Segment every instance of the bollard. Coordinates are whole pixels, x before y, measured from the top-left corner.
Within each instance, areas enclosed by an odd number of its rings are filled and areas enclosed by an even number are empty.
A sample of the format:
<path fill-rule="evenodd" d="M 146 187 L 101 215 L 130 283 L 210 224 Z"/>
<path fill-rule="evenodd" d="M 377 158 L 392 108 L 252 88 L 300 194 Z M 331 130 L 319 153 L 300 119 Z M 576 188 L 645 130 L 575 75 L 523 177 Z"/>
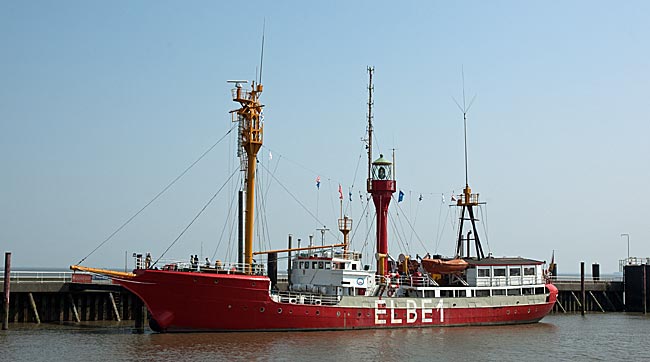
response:
<path fill-rule="evenodd" d="M 599 264 L 597 263 L 593 263 L 592 266 L 592 279 L 595 281 L 599 281 L 600 279 L 600 271 Z"/>
<path fill-rule="evenodd" d="M 581 315 L 584 316 L 585 314 L 586 307 L 585 303 L 586 299 L 585 280 L 585 263 L 583 260 L 580 265 L 580 271 L 581 277 L 580 281 L 581 293 Z"/>
<path fill-rule="evenodd" d="M 9 314 L 10 288 L 10 274 L 11 256 L 11 252 L 6 252 L 5 255 L 4 283 L 4 290 L 3 307 L 3 311 L 2 330 L 8 330 Z"/>

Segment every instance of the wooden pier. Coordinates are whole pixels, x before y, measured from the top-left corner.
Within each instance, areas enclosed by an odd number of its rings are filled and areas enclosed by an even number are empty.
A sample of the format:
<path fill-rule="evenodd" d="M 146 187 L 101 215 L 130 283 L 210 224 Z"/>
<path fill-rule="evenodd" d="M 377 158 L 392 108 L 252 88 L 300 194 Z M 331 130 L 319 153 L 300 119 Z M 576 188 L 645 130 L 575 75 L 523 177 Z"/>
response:
<path fill-rule="evenodd" d="M 624 285 L 622 279 L 597 279 L 589 278 L 584 280 L 584 303 L 583 300 L 582 286 L 580 278 L 558 277 L 560 278 L 554 278 L 553 283 L 559 290 L 557 301 L 553 308 L 553 313 L 573 313 L 582 312 L 583 304 L 585 312 L 621 312 L 625 310 L 624 297 L 623 299 Z"/>
<path fill-rule="evenodd" d="M 98 321 L 115 320 L 113 321 L 132 320 L 141 317 L 143 304 L 139 298 L 120 286 L 112 283 L 110 279 L 99 278 L 90 274 L 65 272 L 40 272 L 12 271 L 10 278 L 10 294 L 7 318 L 9 323 L 34 322 L 32 323 Z"/>

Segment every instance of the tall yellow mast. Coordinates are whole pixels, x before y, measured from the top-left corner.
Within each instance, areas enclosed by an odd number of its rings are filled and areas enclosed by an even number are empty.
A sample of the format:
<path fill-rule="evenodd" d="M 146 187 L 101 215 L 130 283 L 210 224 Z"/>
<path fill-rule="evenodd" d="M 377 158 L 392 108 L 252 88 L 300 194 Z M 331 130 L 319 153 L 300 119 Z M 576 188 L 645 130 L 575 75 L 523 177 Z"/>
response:
<path fill-rule="evenodd" d="M 259 101 L 259 97 L 263 90 L 262 84 L 257 84 L 253 83 L 250 91 L 243 90 L 239 82 L 233 90 L 233 100 L 241 105 L 241 108 L 231 112 L 237 114 L 235 122 L 239 122 L 239 140 L 241 147 L 246 151 L 246 182 L 245 239 L 245 271 L 250 274 L 252 270 L 253 254 L 254 208 L 255 194 L 255 181 L 257 158 L 257 154 L 263 143 L 263 122 L 262 109 L 263 105 Z"/>

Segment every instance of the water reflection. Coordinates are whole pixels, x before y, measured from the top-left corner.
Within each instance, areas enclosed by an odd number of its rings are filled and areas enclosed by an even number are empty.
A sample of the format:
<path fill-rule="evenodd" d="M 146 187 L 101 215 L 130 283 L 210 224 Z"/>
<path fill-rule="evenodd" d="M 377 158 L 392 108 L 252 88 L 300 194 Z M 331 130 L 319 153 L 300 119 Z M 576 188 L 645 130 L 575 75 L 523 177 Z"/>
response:
<path fill-rule="evenodd" d="M 334 360 L 338 361 L 359 360 L 406 360 L 420 361 L 443 360 L 468 360 L 529 361 L 554 359 L 569 360 L 594 360 L 649 359 L 650 355 L 646 347 L 650 342 L 647 332 L 650 321 L 650 317 L 614 313 L 610 314 L 572 315 L 554 315 L 546 317 L 542 323 L 518 326 L 468 327 L 347 331 L 343 332 L 217 333 L 158 334 L 152 333 L 132 334 L 132 323 L 97 322 L 74 325 L 43 324 L 38 326 L 31 324 L 12 324 L 10 331 L 0 331 L 1 361 L 41 361 L 63 360 L 67 362 L 104 360 L 125 361 L 177 361 L 181 360 L 204 361 L 297 361 Z"/>

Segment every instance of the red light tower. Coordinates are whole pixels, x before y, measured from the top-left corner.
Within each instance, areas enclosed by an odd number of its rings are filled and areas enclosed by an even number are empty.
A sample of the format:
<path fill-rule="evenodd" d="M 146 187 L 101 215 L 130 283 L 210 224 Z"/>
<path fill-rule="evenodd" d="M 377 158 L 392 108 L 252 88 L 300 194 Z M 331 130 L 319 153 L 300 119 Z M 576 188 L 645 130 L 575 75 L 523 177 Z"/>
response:
<path fill-rule="evenodd" d="M 384 158 L 382 154 L 379 158 L 372 163 L 371 177 L 368 183 L 368 192 L 372 195 L 375 206 L 377 218 L 377 238 L 378 268 L 377 272 L 381 275 L 386 274 L 388 270 L 388 264 L 387 260 L 388 250 L 387 225 L 388 209 L 392 195 L 396 190 L 396 184 L 392 174 L 392 163 Z"/>

